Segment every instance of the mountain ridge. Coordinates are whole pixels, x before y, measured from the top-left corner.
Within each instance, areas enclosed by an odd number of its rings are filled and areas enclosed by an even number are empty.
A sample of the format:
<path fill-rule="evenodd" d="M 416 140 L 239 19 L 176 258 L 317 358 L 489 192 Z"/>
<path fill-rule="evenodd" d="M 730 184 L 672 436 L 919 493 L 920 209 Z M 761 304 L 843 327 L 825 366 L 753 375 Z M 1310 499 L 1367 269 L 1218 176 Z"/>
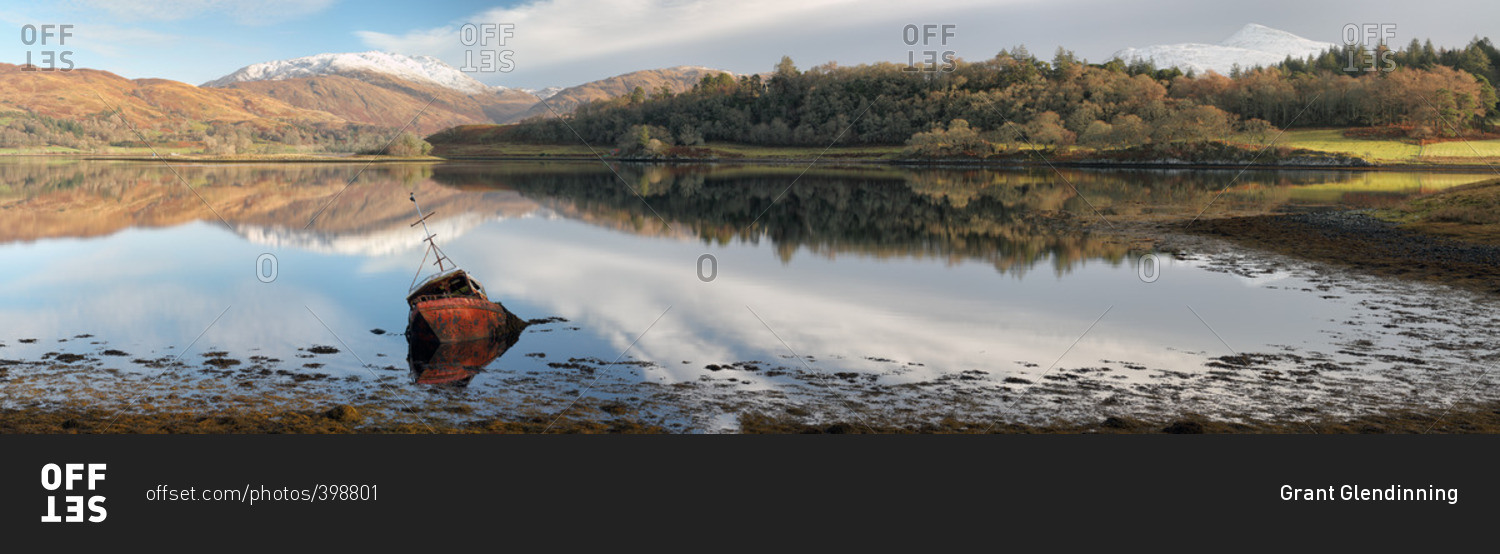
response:
<path fill-rule="evenodd" d="M 654 93 L 663 86 L 675 94 L 691 89 L 704 75 L 730 72 L 699 66 L 680 66 L 635 71 L 567 87 L 551 87 L 535 90 L 487 86 L 436 58 L 374 51 L 354 53 L 329 53 L 253 64 L 201 85 L 205 88 L 253 91 L 304 109 L 326 112 L 355 123 L 400 127 L 415 118 L 410 127 L 423 134 L 462 124 L 511 123 L 532 117 L 552 117 L 555 113 L 568 113 L 582 104 L 628 94 L 638 86 Z"/>
<path fill-rule="evenodd" d="M 352 122 L 398 128 L 408 126 L 417 133 L 426 134 L 460 124 L 511 120 L 540 101 L 536 96 L 514 89 L 505 89 L 468 93 L 426 82 L 411 81 L 383 73 L 347 71 L 341 74 L 298 77 L 273 80 L 238 81 L 222 86 L 226 90 L 246 90 L 302 108 L 326 112 Z"/>
<path fill-rule="evenodd" d="M 154 129 L 178 120 L 247 123 L 264 128 L 293 124 L 343 124 L 334 114 L 305 109 L 274 98 L 226 89 L 206 89 L 176 81 L 154 78 L 129 79 L 108 71 L 84 68 L 67 71 L 28 71 L 22 66 L 0 63 L 0 98 L 4 99 L 0 111 L 15 110 L 54 118 L 77 120 L 104 119 L 106 115 L 116 113 L 135 127 Z"/>
<path fill-rule="evenodd" d="M 672 67 L 633 71 L 561 89 L 543 98 L 546 103 L 540 102 L 521 115 L 517 120 L 533 117 L 555 117 L 554 112 L 567 113 L 580 106 L 589 102 L 609 99 L 630 94 L 638 85 L 649 94 L 655 94 L 660 87 L 665 86 L 674 94 L 691 90 L 706 74 L 725 73 L 735 76 L 733 72 L 698 66 L 681 65 Z"/>
<path fill-rule="evenodd" d="M 200 85 L 206 87 L 223 87 L 236 82 L 279 80 L 359 72 L 381 73 L 412 81 L 428 83 L 471 94 L 507 88 L 486 85 L 437 58 L 419 55 L 415 56 L 379 51 L 352 53 L 324 53 L 295 58 L 257 63 L 243 67 L 227 75 Z"/>

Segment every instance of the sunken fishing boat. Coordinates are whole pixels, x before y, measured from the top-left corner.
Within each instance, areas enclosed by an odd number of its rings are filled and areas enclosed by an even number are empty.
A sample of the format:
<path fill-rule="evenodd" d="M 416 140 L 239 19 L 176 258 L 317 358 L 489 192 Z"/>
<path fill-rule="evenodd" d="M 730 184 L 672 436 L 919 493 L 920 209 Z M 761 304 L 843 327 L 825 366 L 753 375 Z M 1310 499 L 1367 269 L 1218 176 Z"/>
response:
<path fill-rule="evenodd" d="M 409 309 L 407 337 L 412 340 L 446 343 L 490 339 L 496 339 L 519 330 L 524 324 L 500 304 L 489 299 L 481 283 L 472 275 L 452 262 L 436 243 L 425 221 L 436 212 L 423 213 L 413 193 L 410 198 L 417 210 L 418 220 L 410 226 L 422 225 L 426 246 L 423 259 L 406 298 Z M 425 279 L 417 280 L 430 257 L 434 257 L 438 271 Z"/>

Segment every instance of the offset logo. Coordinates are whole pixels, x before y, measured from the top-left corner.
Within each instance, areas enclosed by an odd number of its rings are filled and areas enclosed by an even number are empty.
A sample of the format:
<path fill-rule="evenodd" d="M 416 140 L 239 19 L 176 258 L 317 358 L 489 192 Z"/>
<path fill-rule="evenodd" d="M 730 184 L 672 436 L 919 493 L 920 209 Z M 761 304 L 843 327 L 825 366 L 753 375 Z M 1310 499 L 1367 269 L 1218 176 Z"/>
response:
<path fill-rule="evenodd" d="M 1342 32 L 1346 55 L 1346 64 L 1345 71 L 1352 72 L 1361 70 L 1369 72 L 1379 71 L 1390 72 L 1395 70 L 1395 61 L 1389 48 L 1377 48 L 1373 50 L 1360 50 L 1358 47 L 1374 42 L 1377 47 L 1385 47 L 1395 38 L 1397 25 L 1393 23 L 1373 23 L 1357 24 L 1351 23 L 1345 25 Z"/>
<path fill-rule="evenodd" d="M 507 40 L 514 37 L 515 24 L 505 23 L 482 23 L 478 25 L 467 23 L 460 28 L 460 39 L 465 48 L 465 63 L 459 69 L 463 72 L 497 72 L 507 73 L 513 70 L 515 65 L 513 58 L 515 51 L 508 49 L 499 49 L 506 46 Z M 474 49 L 479 46 L 478 65 L 475 64 Z"/>
<path fill-rule="evenodd" d="M 75 26 L 70 24 L 55 25 L 51 24 L 36 25 L 26 24 L 21 27 L 21 38 L 24 45 L 29 47 L 40 46 L 49 48 L 35 52 L 39 55 L 34 64 L 32 49 L 26 49 L 26 59 L 22 69 L 26 71 L 47 70 L 71 71 L 74 67 L 74 62 L 69 58 L 74 52 L 65 50 L 61 51 L 54 48 L 66 44 L 67 39 L 73 36 L 71 30 Z"/>
<path fill-rule="evenodd" d="M 949 40 L 955 37 L 957 24 L 927 24 L 923 25 L 907 24 L 902 31 L 903 42 L 909 47 L 925 49 L 921 50 L 913 49 L 908 51 L 908 64 L 901 70 L 909 72 L 950 72 L 956 69 L 955 52 L 951 50 L 938 50 L 939 47 L 946 48 Z"/>
<path fill-rule="evenodd" d="M 99 482 L 105 480 L 106 464 L 83 464 L 69 463 L 60 467 L 58 464 L 47 464 L 42 467 L 41 480 L 43 488 L 49 491 L 96 491 Z M 48 495 L 45 515 L 41 516 L 41 521 L 45 523 L 67 522 L 72 523 L 85 521 L 95 523 L 105 521 L 108 512 L 103 505 L 107 497 L 95 495 L 80 495 L 62 495 L 64 515 L 59 515 L 59 495 Z M 82 486 L 86 482 L 86 489 Z"/>

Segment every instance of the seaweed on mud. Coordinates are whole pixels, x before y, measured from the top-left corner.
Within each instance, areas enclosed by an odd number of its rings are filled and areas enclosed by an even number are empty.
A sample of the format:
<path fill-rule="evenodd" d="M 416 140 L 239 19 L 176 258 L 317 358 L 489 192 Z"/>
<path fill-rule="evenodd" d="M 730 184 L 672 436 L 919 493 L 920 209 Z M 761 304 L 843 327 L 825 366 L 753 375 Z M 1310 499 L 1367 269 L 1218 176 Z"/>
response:
<path fill-rule="evenodd" d="M 546 366 L 556 369 L 572 369 L 582 371 L 586 373 L 593 373 L 596 369 L 595 367 L 575 362 L 550 362 Z"/>
<path fill-rule="evenodd" d="M 1237 369 L 1248 368 L 1265 365 L 1280 360 L 1282 356 L 1270 354 L 1246 353 L 1213 358 L 1214 361 L 1206 363 L 1205 366 L 1229 369 Z"/>

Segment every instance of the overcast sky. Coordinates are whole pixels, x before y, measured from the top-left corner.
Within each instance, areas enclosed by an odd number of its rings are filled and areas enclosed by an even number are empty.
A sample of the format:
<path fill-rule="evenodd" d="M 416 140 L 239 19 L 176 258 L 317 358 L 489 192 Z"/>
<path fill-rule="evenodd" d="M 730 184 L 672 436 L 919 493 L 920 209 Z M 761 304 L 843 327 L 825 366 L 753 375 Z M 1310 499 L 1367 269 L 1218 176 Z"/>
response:
<path fill-rule="evenodd" d="M 977 61 L 1019 44 L 1048 59 L 1060 44 L 1095 62 L 1122 48 L 1181 42 L 1217 43 L 1248 23 L 1257 23 L 1325 42 L 1339 42 L 1345 24 L 1395 24 L 1396 45 L 1420 38 L 1451 46 L 1466 44 L 1473 36 L 1500 35 L 1500 3 L 1489 1 L 1326 2 L 1275 0 L 1257 2 L 1034 0 L 765 0 L 754 2 L 711 0 L 599 0 L 362 2 L 349 0 L 65 0 L 41 5 L 0 7 L 0 20 L 15 42 L 5 62 L 23 64 L 26 51 L 71 50 L 77 66 L 109 70 L 131 78 L 159 77 L 199 84 L 253 63 L 322 53 L 376 50 L 436 56 L 459 68 L 466 63 L 460 28 L 466 23 L 510 23 L 516 36 L 487 49 L 513 52 L 514 68 L 508 72 L 476 72 L 471 75 L 488 84 L 530 88 L 571 85 L 641 69 L 685 65 L 706 66 L 742 73 L 768 71 L 784 53 L 804 68 L 830 61 L 845 65 L 882 61 L 906 61 L 909 51 L 952 50 L 960 57 Z M 20 30 L 26 24 L 73 24 L 72 35 L 62 47 L 22 44 Z M 906 45 L 902 30 L 907 24 L 956 24 L 955 35 L 947 44 Z"/>

